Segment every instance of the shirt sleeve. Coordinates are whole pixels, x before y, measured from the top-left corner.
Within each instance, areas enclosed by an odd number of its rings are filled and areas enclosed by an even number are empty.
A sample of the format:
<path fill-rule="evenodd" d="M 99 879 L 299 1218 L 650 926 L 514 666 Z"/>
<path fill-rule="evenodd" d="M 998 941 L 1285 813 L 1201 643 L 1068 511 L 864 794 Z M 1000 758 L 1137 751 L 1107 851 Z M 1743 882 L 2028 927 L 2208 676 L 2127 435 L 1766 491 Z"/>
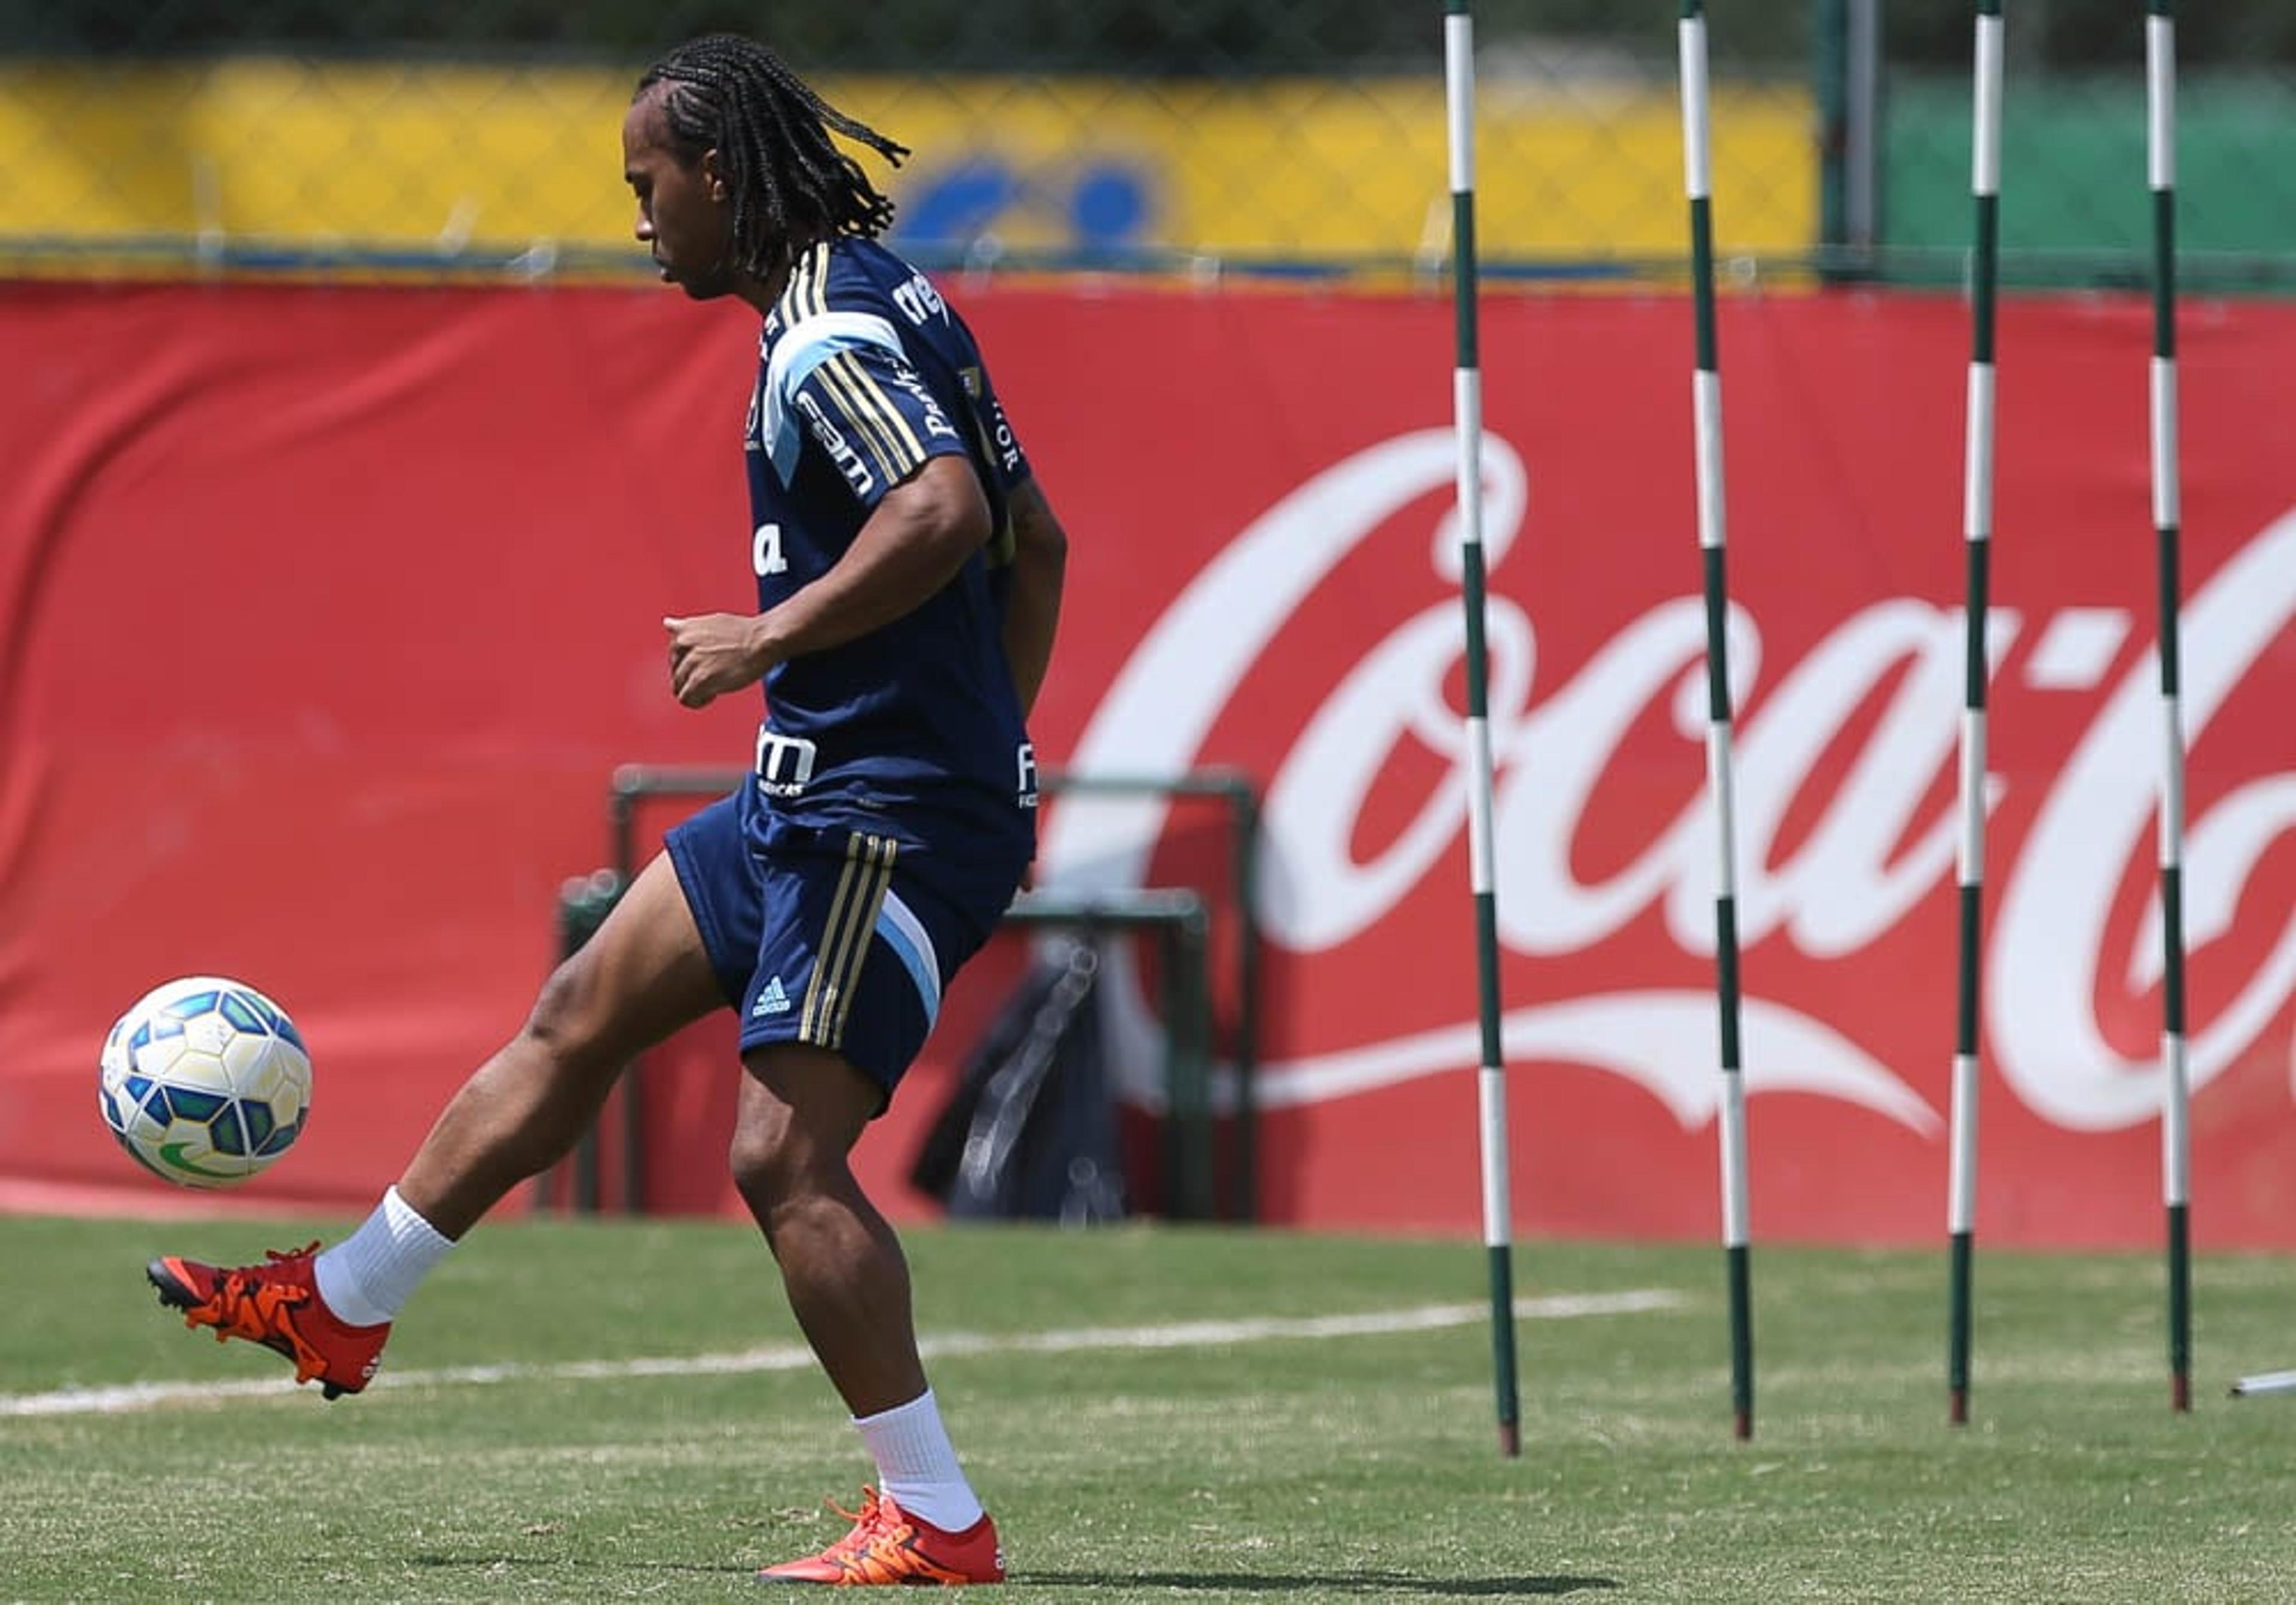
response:
<path fill-rule="evenodd" d="M 964 369 L 961 375 L 980 444 L 980 459 L 996 477 L 997 489 L 1006 495 L 1032 477 L 1032 470 L 983 366 L 976 365 Z"/>
<path fill-rule="evenodd" d="M 809 435 L 833 463 L 865 506 L 873 507 L 892 488 L 907 479 L 931 456 L 965 454 L 965 441 L 918 375 L 890 323 L 866 313 L 831 312 L 810 317 L 790 329 L 773 356 L 767 385 L 769 406 L 767 437 L 776 470 L 787 483 L 804 435 Z"/>

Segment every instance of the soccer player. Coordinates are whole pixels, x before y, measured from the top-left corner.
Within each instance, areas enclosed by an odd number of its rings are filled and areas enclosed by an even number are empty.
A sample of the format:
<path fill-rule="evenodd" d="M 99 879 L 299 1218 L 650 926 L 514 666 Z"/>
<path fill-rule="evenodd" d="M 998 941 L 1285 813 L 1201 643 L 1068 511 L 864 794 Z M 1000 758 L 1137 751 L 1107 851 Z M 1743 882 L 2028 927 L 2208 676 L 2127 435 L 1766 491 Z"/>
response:
<path fill-rule="evenodd" d="M 641 76 L 623 127 L 624 170 L 659 274 L 696 300 L 738 295 L 765 318 L 745 438 L 753 524 L 742 544 L 757 581 L 758 612 L 665 618 L 668 688 L 688 708 L 763 684 L 767 708 L 747 782 L 676 826 L 592 939 L 550 976 L 522 1028 L 465 1082 L 370 1217 L 347 1240 L 234 1269 L 162 1257 L 147 1274 L 186 1322 L 278 1349 L 331 1397 L 360 1391 L 374 1373 L 391 1322 L 422 1279 L 508 1190 L 566 1154 L 633 1057 L 716 1008 L 737 1010 L 743 1075 L 730 1159 L 735 1181 L 776 1259 L 793 1313 L 854 1420 L 878 1472 L 851 1532 L 821 1552 L 760 1573 L 773 1581 L 884 1584 L 992 1582 L 1004 1575 L 997 1533 L 959 1465 L 918 1355 L 906 1265 L 893 1231 L 857 1184 L 847 1157 L 927 1037 L 944 987 L 998 922 L 1035 851 L 1036 767 L 1023 718 L 1047 669 L 1062 582 L 1067 538 L 1036 482 L 966 326 L 922 275 L 877 242 L 894 210 L 832 133 L 898 161 L 905 149 L 826 105 L 762 45 L 716 35 L 676 48 Z"/>

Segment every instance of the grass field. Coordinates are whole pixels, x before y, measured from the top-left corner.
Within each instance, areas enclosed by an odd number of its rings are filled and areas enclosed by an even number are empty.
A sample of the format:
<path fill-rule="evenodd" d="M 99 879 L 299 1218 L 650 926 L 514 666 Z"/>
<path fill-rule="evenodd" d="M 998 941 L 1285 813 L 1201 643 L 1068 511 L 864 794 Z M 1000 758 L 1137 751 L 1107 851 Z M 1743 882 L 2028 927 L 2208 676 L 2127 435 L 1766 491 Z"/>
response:
<path fill-rule="evenodd" d="M 1524 1454 L 1497 1455 L 1480 1246 L 1153 1228 L 1083 1235 L 979 1228 L 912 1233 L 921 1314 L 950 1424 L 1004 1533 L 1016 1589 L 1049 1600 L 1398 1600 L 1573 1595 L 1615 1601 L 2284 1601 L 2296 1598 L 2296 1398 L 2226 1398 L 2236 1375 L 2296 1365 L 2296 1263 L 2204 1257 L 2196 1272 L 2196 1409 L 2169 1411 L 2158 1258 L 1980 1256 L 1972 1424 L 1945 1425 L 1943 1255 L 1755 1249 L 1757 1436 L 1731 1437 L 1721 1259 L 1715 1248 L 1523 1244 L 1517 1252 Z M 0 1331 L 0 1600 L 572 1601 L 756 1598 L 751 1570 L 841 1533 L 821 1500 L 852 1501 L 869 1470 L 838 1404 L 800 1351 L 763 1249 L 745 1229 L 713 1224 L 505 1224 L 479 1232 L 424 1288 L 395 1336 L 384 1377 L 363 1397 L 325 1404 L 266 1352 L 191 1333 L 155 1305 L 139 1267 L 159 1249 L 239 1259 L 342 1228 L 0 1218 L 10 1314 Z"/>

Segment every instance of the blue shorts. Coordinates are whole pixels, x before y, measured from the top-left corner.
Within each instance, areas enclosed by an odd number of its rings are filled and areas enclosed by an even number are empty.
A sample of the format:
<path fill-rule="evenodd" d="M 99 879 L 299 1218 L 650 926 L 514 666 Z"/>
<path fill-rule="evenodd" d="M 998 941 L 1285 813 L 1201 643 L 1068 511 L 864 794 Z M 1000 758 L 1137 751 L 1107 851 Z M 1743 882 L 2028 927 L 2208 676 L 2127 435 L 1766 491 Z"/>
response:
<path fill-rule="evenodd" d="M 906 819 L 898 833 L 845 823 L 806 823 L 791 820 L 748 785 L 672 828 L 665 842 L 721 987 L 741 1018 L 740 1049 L 782 1042 L 805 1042 L 836 1052 L 882 1085 L 888 1099 L 934 1026 L 944 988 L 992 931 L 1015 894 L 1033 846 L 1033 829 L 963 839 L 962 850 L 941 850 L 955 831 L 919 833 Z"/>

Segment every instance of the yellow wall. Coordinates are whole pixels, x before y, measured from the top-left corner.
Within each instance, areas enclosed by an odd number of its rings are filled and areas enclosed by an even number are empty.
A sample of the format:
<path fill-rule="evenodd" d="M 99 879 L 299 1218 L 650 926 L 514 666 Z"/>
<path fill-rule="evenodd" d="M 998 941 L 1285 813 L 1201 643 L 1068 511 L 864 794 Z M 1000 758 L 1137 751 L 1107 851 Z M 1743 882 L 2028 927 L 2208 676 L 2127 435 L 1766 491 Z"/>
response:
<path fill-rule="evenodd" d="M 0 233 L 88 238 L 224 233 L 234 239 L 406 247 L 461 239 L 513 250 L 538 239 L 615 250 L 628 242 L 632 209 L 619 181 L 619 130 L 629 76 L 596 70 L 329 64 L 246 58 L 192 65 L 0 67 Z M 889 185 L 914 219 L 922 219 L 960 172 L 1000 191 L 990 226 L 1009 246 L 1060 249 L 1086 243 L 1075 217 L 1079 184 L 1135 192 L 1146 209 L 1126 242 L 1225 254 L 1406 256 L 1441 243 L 1448 226 L 1441 86 L 1411 80 L 1128 83 L 1097 78 L 930 80 L 865 78 L 824 81 L 826 96 L 921 152 Z M 1486 258 L 1677 254 L 1684 236 L 1679 127 L 1672 85 L 1550 86 L 1529 93 L 1485 85 L 1479 105 L 1479 222 Z M 1717 231 L 1726 248 L 1795 250 L 1814 238 L 1816 199 L 1811 108 L 1799 88 L 1718 92 L 1715 100 Z"/>

